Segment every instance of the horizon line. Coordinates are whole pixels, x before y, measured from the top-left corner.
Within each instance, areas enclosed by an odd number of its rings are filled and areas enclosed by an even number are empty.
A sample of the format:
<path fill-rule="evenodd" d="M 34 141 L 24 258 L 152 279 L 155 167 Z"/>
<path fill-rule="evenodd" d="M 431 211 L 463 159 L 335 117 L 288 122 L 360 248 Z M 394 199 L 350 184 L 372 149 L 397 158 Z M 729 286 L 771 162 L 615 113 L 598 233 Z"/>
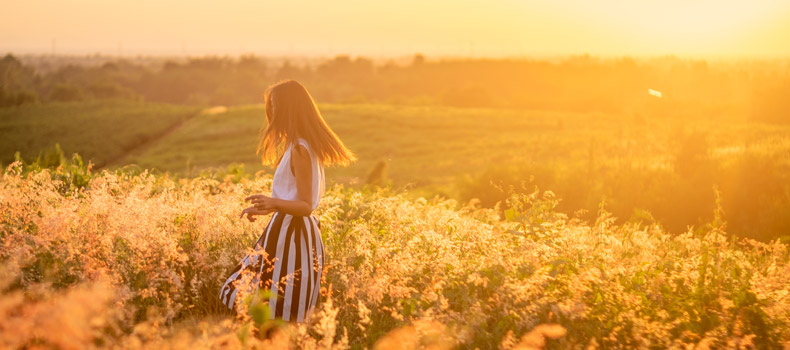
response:
<path fill-rule="evenodd" d="M 345 56 L 356 59 L 363 58 L 377 60 L 414 58 L 419 55 L 424 57 L 428 60 L 463 59 L 484 60 L 488 59 L 497 60 L 562 59 L 570 58 L 585 57 L 596 59 L 617 59 L 628 58 L 644 60 L 672 58 L 682 59 L 723 61 L 742 60 L 790 60 L 790 55 L 772 54 L 703 54 L 651 53 L 633 54 L 625 53 L 597 53 L 583 52 L 512 54 L 489 55 L 481 54 L 474 55 L 466 54 L 433 54 L 417 51 L 410 53 L 370 54 L 346 52 L 320 53 L 294 53 L 272 52 L 268 53 L 251 51 L 245 52 L 213 52 L 179 53 L 155 52 L 112 53 L 100 50 L 92 51 L 82 51 L 46 52 L 42 50 L 22 50 L 0 49 L 1 56 L 9 55 L 20 57 L 76 57 L 127 58 L 179 58 L 216 57 L 237 58 L 248 56 L 276 59 L 328 59 Z"/>

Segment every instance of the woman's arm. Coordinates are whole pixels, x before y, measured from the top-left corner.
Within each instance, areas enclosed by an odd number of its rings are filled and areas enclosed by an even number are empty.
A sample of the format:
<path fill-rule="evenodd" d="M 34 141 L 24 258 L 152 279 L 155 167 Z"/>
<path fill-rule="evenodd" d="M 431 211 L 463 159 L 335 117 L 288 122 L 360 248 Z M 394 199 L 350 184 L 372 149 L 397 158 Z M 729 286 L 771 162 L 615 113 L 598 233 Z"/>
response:
<path fill-rule="evenodd" d="M 311 160 L 308 151 L 302 146 L 297 144 L 292 151 L 291 158 L 291 166 L 296 180 L 297 194 L 297 200 L 286 200 L 274 198 L 262 195 L 255 195 L 247 197 L 245 200 L 250 200 L 255 207 L 261 210 L 272 210 L 289 214 L 296 216 L 309 216 L 312 212 L 312 169 Z"/>

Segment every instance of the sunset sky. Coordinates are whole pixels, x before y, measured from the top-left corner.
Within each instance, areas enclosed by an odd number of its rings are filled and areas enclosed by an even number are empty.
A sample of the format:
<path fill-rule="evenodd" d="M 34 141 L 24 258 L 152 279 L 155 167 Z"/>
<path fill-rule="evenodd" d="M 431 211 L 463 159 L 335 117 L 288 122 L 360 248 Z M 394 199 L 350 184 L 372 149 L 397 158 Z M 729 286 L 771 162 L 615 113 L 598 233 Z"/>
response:
<path fill-rule="evenodd" d="M 142 0 L 128 1 L 86 0 L 54 1 L 46 0 L 0 1 L 0 52 L 77 54 L 92 53 L 115 54 L 229 54 L 252 53 L 267 55 L 325 55 L 344 54 L 378 56 L 410 55 L 417 52 L 435 56 L 535 56 L 589 53 L 595 55 L 772 56 L 790 56 L 790 0 L 550 0 L 488 1 L 478 0 L 426 1 L 408 0 L 390 1 L 360 0 L 311 1 L 213 0 Z"/>

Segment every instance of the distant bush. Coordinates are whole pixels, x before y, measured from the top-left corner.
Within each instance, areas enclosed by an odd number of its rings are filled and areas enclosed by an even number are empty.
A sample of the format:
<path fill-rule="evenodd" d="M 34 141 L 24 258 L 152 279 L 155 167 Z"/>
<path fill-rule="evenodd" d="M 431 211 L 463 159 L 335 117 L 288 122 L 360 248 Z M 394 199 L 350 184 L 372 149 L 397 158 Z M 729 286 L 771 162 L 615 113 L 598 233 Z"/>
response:
<path fill-rule="evenodd" d="M 753 101 L 752 119 L 760 121 L 775 123 L 790 123 L 790 78 L 787 78 L 784 82 L 777 84 L 766 83 L 767 86 L 762 86 L 755 90 Z"/>
<path fill-rule="evenodd" d="M 0 60 L 0 107 L 5 107 L 18 106 L 26 104 L 38 103 L 39 99 L 35 89 L 35 84 L 36 78 L 32 68 L 23 65 L 17 58 L 9 53 Z"/>
<path fill-rule="evenodd" d="M 444 92 L 442 100 L 444 105 L 458 107 L 470 107 L 491 106 L 494 104 L 494 100 L 488 90 L 480 86 L 470 85 L 469 86 L 459 87 L 454 87 L 450 88 Z"/>
<path fill-rule="evenodd" d="M 117 83 L 109 82 L 103 83 L 95 83 L 88 86 L 86 92 L 95 98 L 101 99 L 116 98 L 135 100 L 140 100 L 141 96 L 129 88 L 124 87 Z"/>
<path fill-rule="evenodd" d="M 83 90 L 79 87 L 75 85 L 71 84 L 60 83 L 53 86 L 50 92 L 49 99 L 53 101 L 64 102 L 81 101 L 86 99 L 86 95 Z"/>
<path fill-rule="evenodd" d="M 691 132 L 677 132 L 674 140 L 671 159 L 674 171 L 680 176 L 685 178 L 698 177 L 710 177 L 713 170 L 713 163 L 709 144 L 707 140 L 707 135 L 699 131 Z"/>
<path fill-rule="evenodd" d="M 3 88 L 0 88 L 0 107 L 8 107 L 19 106 L 29 104 L 35 104 L 39 102 L 38 94 L 34 91 L 26 90 L 14 92 L 10 92 Z"/>
<path fill-rule="evenodd" d="M 374 167 L 367 176 L 366 180 L 366 184 L 373 185 L 384 185 L 387 180 L 387 174 L 388 162 L 383 159 L 377 162 Z"/>
<path fill-rule="evenodd" d="M 781 161 L 778 156 L 762 155 L 758 153 L 748 153 L 725 165 L 719 175 L 718 185 L 722 195 L 722 204 L 727 222 L 728 230 L 742 236 L 767 241 L 774 238 L 781 237 L 790 243 L 790 164 Z"/>

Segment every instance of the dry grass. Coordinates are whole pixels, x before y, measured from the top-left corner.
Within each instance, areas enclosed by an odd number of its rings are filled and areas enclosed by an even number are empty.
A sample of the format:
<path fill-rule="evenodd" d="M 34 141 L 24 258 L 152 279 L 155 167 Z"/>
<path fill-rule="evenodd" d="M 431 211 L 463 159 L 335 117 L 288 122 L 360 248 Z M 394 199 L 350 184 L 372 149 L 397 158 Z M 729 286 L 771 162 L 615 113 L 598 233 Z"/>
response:
<path fill-rule="evenodd" d="M 349 190 L 339 186 L 329 188 L 316 214 L 320 217 L 328 255 L 318 313 L 309 324 L 278 326 L 267 340 L 259 330 L 274 326 L 246 315 L 232 316 L 224 312 L 216 296 L 226 274 L 249 249 L 266 222 L 251 223 L 237 219 L 246 195 L 270 191 L 270 176 L 178 179 L 141 174 L 103 172 L 89 175 L 86 183 L 71 181 L 73 169 L 27 171 L 13 163 L 0 178 L 0 340 L 0 349 L 243 349 L 256 348 L 355 349 L 544 348 L 774 348 L 787 346 L 790 336 L 790 257 L 786 244 L 726 239 L 722 222 L 712 221 L 703 234 L 668 235 L 659 226 L 613 225 L 613 218 L 604 211 L 590 224 L 553 212 L 556 200 L 549 192 L 512 196 L 508 203 L 508 219 L 500 219 L 496 210 L 482 209 L 471 203 L 458 210 L 455 202 L 444 200 L 409 200 L 401 193 Z"/>

